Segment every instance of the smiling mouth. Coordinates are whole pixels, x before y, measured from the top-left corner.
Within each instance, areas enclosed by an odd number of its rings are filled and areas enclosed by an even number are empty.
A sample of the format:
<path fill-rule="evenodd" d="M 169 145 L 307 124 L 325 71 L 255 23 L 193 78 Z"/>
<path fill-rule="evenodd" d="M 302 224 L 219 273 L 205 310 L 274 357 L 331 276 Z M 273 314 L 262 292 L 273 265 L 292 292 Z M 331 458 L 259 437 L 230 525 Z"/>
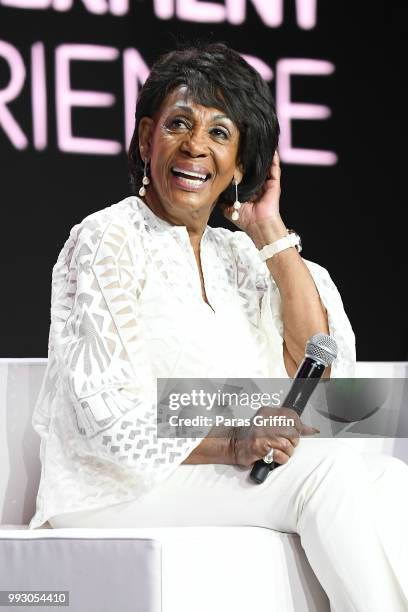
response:
<path fill-rule="evenodd" d="M 187 184 L 193 187 L 199 186 L 205 183 L 211 175 L 211 174 L 198 173 L 198 172 L 183 170 L 175 166 L 170 169 L 171 170 L 172 175 L 180 179 Z"/>

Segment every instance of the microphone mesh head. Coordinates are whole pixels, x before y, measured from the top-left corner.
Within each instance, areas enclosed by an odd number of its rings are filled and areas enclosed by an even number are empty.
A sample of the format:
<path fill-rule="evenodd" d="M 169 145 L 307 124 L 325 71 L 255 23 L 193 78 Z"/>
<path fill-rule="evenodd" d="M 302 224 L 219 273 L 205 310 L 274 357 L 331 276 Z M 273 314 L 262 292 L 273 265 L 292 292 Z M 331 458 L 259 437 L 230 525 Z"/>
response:
<path fill-rule="evenodd" d="M 319 361 L 326 367 L 333 363 L 337 356 L 337 345 L 334 339 L 330 336 L 322 333 L 318 333 L 311 337 L 306 344 L 305 356 Z"/>

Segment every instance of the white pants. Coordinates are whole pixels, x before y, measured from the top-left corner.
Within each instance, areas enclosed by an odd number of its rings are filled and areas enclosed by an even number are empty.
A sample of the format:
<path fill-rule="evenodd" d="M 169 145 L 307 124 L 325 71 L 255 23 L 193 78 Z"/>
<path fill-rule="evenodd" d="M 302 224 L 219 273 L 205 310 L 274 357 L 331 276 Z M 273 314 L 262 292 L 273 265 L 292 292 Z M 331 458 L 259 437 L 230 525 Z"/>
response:
<path fill-rule="evenodd" d="M 154 490 L 137 500 L 94 510 L 73 513 L 52 517 L 49 522 L 53 528 L 76 527 L 139 527 L 182 526 L 259 526 L 300 535 L 301 543 L 309 562 L 336 612 L 407 612 L 408 604 L 408 466 L 399 459 L 380 454 L 362 455 L 341 441 L 320 439 L 302 438 L 289 462 L 271 472 L 263 484 L 257 485 L 248 479 L 249 469 L 224 465 L 180 465 L 171 476 Z"/>

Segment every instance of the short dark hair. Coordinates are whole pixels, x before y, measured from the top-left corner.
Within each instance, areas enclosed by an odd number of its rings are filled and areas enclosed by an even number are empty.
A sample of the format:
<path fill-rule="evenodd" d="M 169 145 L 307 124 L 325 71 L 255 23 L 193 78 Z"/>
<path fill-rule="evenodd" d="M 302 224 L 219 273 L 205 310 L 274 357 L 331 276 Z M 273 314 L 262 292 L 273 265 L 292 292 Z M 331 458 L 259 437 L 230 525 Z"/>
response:
<path fill-rule="evenodd" d="M 138 96 L 135 115 L 136 123 L 128 154 L 130 180 L 133 192 L 137 193 L 142 181 L 144 164 L 139 151 L 138 127 L 141 119 L 146 116 L 151 117 L 159 110 L 167 95 L 180 85 L 185 85 L 193 101 L 204 106 L 218 108 L 224 112 L 238 127 L 240 134 L 238 158 L 245 174 L 239 187 L 239 199 L 244 202 L 258 193 L 266 178 L 277 146 L 280 132 L 274 101 L 269 87 L 257 71 L 248 64 L 238 53 L 222 43 L 205 43 L 170 52 L 162 56 L 155 62 L 147 79 Z M 219 202 L 230 202 L 235 198 L 232 185 L 220 195 Z"/>

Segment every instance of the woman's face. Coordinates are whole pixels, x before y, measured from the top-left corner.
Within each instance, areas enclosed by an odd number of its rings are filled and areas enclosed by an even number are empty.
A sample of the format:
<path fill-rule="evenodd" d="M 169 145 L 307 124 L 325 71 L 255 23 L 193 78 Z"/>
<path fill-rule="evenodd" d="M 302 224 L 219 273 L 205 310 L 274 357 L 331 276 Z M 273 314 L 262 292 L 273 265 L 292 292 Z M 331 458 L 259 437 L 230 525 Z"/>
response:
<path fill-rule="evenodd" d="M 199 216 L 209 214 L 218 197 L 235 179 L 240 182 L 243 174 L 237 165 L 237 158 L 239 143 L 239 132 L 237 126 L 218 108 L 209 108 L 195 103 L 189 98 L 186 86 L 180 86 L 168 95 L 157 114 L 152 118 L 145 117 L 141 120 L 139 128 L 139 143 L 142 159 L 150 159 L 150 173 L 151 183 L 147 188 L 148 200 L 158 201 L 170 218 L 175 218 L 183 212 L 198 212 Z"/>

